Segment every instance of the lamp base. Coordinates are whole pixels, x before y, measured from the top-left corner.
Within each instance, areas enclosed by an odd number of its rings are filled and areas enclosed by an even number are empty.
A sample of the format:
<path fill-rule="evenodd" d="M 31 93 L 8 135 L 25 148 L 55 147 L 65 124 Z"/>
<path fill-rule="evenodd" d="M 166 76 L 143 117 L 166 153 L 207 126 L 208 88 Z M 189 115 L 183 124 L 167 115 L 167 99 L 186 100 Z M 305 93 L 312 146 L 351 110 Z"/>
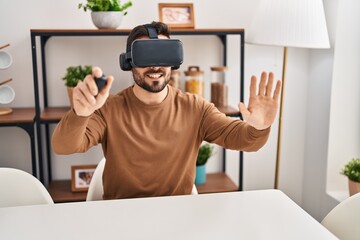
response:
<path fill-rule="evenodd" d="M 9 114 L 13 112 L 13 109 L 11 108 L 0 108 L 0 115 L 5 115 Z"/>

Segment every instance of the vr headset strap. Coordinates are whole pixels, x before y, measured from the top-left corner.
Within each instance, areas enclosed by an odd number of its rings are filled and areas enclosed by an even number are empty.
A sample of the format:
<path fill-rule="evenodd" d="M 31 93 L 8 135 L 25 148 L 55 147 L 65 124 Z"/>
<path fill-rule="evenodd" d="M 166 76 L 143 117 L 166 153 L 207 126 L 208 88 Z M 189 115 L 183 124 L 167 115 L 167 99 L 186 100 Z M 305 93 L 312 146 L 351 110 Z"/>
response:
<path fill-rule="evenodd" d="M 150 24 L 144 24 L 143 26 L 145 27 L 148 33 L 149 38 L 152 39 L 158 39 L 158 37 L 156 29 Z M 131 56 L 130 52 L 130 48 L 131 48 L 129 44 L 126 49 L 127 57 L 130 58 Z"/>
<path fill-rule="evenodd" d="M 152 39 L 158 39 L 158 35 L 155 28 L 150 24 L 146 24 L 144 25 L 143 25 L 147 30 L 149 38 Z"/>

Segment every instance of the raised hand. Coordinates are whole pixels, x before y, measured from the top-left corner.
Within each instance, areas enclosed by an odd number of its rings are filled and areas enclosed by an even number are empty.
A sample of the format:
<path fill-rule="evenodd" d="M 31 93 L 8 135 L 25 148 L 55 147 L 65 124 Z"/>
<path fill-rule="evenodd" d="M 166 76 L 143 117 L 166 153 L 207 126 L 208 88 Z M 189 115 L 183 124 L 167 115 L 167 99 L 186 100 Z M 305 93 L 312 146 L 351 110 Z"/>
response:
<path fill-rule="evenodd" d="M 257 90 L 257 80 L 256 76 L 251 76 L 250 90 L 250 94 L 248 106 L 247 108 L 244 103 L 239 103 L 239 109 L 242 115 L 244 120 L 250 125 L 259 130 L 265 129 L 271 126 L 275 119 L 277 113 L 278 107 L 278 101 L 279 95 L 281 88 L 281 82 L 279 79 L 276 83 L 276 86 L 273 92 L 272 90 L 274 81 L 274 75 L 271 71 L 268 76 L 266 72 L 262 72 L 260 82 Z"/>
<path fill-rule="evenodd" d="M 95 77 L 100 78 L 103 74 L 101 69 L 98 67 L 94 67 L 92 71 L 92 75 L 87 75 L 84 80 L 85 81 L 80 81 L 73 91 L 73 99 L 74 109 L 75 113 L 79 116 L 88 116 L 92 114 L 96 110 L 103 106 L 107 98 L 108 98 L 110 89 L 112 85 L 113 80 L 113 76 L 108 76 L 106 80 L 106 85 L 102 88 L 100 92 L 99 92 L 95 81 Z"/>

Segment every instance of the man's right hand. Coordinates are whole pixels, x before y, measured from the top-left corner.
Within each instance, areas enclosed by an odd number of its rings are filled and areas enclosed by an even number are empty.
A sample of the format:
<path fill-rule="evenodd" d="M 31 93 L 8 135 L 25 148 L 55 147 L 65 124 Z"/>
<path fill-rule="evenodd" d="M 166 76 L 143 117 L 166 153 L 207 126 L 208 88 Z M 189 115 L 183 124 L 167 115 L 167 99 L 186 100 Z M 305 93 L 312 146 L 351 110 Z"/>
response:
<path fill-rule="evenodd" d="M 87 75 L 84 80 L 79 82 L 73 91 L 73 99 L 74 109 L 75 113 L 79 116 L 85 116 L 83 117 L 89 116 L 96 110 L 102 107 L 109 95 L 109 92 L 113 82 L 113 77 L 109 75 L 106 79 L 106 84 L 98 94 L 97 86 L 95 82 L 95 77 L 100 78 L 103 74 L 101 69 L 98 67 L 93 67 L 92 71 L 92 75 Z"/>

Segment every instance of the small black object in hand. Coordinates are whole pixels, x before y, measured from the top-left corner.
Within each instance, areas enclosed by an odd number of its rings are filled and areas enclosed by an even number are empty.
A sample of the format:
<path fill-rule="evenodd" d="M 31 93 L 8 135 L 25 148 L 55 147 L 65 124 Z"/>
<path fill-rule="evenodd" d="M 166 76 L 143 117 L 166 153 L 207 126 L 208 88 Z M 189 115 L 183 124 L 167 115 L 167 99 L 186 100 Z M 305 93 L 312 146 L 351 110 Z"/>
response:
<path fill-rule="evenodd" d="M 100 92 L 102 88 L 106 85 L 106 77 L 104 73 L 100 78 L 96 78 L 95 76 L 95 81 L 98 89 L 98 93 Z"/>

